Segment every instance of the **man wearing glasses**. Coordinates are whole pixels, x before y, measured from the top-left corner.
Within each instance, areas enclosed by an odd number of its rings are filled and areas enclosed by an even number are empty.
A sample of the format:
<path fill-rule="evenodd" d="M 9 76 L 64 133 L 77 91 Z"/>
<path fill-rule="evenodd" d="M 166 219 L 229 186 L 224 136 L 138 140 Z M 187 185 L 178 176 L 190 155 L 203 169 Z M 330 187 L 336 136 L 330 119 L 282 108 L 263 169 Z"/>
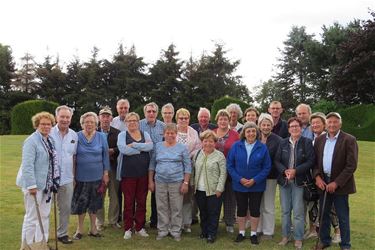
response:
<path fill-rule="evenodd" d="M 274 125 L 272 132 L 278 135 L 283 138 L 287 138 L 289 136 L 287 123 L 286 121 L 281 119 L 281 115 L 283 111 L 283 109 L 281 103 L 278 101 L 272 101 L 269 106 L 268 111 L 269 115 L 270 113 L 273 119 Z"/>

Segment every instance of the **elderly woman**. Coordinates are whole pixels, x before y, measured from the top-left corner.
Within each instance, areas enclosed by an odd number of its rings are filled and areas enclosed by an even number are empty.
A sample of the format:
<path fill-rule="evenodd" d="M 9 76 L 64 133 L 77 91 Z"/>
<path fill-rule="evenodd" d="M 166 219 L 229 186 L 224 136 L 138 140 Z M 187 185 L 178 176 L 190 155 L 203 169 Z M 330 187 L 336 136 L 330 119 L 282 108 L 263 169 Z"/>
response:
<path fill-rule="evenodd" d="M 262 239 L 270 239 L 274 236 L 275 220 L 275 198 L 278 172 L 273 163 L 271 169 L 271 170 L 267 177 L 266 184 L 266 188 L 263 194 L 260 209 L 260 220 L 258 224 L 258 232 L 262 233 Z M 259 140 L 267 146 L 272 162 L 273 162 L 276 153 L 280 142 L 282 138 L 272 132 L 274 124 L 272 117 L 270 114 L 263 113 L 259 116 L 258 123 L 260 131 L 260 135 Z"/>
<path fill-rule="evenodd" d="M 52 127 L 55 123 L 54 116 L 47 112 L 40 112 L 32 117 L 32 125 L 37 130 L 33 133 L 24 141 L 22 153 L 22 163 L 17 176 L 17 185 L 21 187 L 24 196 L 25 214 L 22 229 L 22 245 L 21 249 L 30 249 L 27 247 L 35 242 L 40 242 L 44 239 L 48 242 L 49 228 L 49 219 L 51 203 L 51 191 L 55 192 L 59 185 L 59 168 L 57 162 L 56 152 L 53 139 L 49 135 Z M 42 235 L 41 228 L 37 217 L 36 202 L 38 203 L 41 216 L 42 225 L 44 230 L 44 235 Z"/>
<path fill-rule="evenodd" d="M 241 108 L 238 104 L 234 103 L 230 103 L 226 108 L 226 109 L 230 116 L 230 119 L 229 124 L 231 129 L 237 132 L 239 132 L 243 125 L 244 124 L 239 123 L 238 121 L 243 115 Z"/>
<path fill-rule="evenodd" d="M 198 133 L 193 128 L 189 126 L 190 117 L 190 113 L 186 108 L 181 108 L 176 112 L 177 130 L 177 142 L 184 144 L 188 147 L 188 150 L 190 158 L 201 148 L 201 142 L 199 138 Z M 191 231 L 193 204 L 195 205 L 193 198 L 193 192 L 190 188 L 188 192 L 184 195 L 183 210 L 183 230 L 188 233 L 192 232 Z"/>
<path fill-rule="evenodd" d="M 200 138 L 204 147 L 195 154 L 193 163 L 194 167 L 194 174 L 193 178 L 194 182 L 195 197 L 200 211 L 200 216 L 201 238 L 207 238 L 207 243 L 214 243 L 218 228 L 218 223 L 221 210 L 222 198 L 222 194 L 224 190 L 225 182 L 227 174 L 226 167 L 226 159 L 222 152 L 215 149 L 215 144 L 217 141 L 217 137 L 215 133 L 209 129 L 201 133 Z"/>
<path fill-rule="evenodd" d="M 174 106 L 170 103 L 164 104 L 161 110 L 161 111 L 162 116 L 164 124 L 173 123 L 174 110 Z"/>
<path fill-rule="evenodd" d="M 118 159 L 117 178 L 121 183 L 121 189 L 124 196 L 124 212 L 123 216 L 124 220 L 124 228 L 125 230 L 124 239 L 130 239 L 132 235 L 132 228 L 135 223 L 135 233 L 143 237 L 148 237 L 148 235 L 144 228 L 146 212 L 146 202 L 148 190 L 148 169 L 150 161 L 150 156 L 149 152 L 153 149 L 153 143 L 148 133 L 140 131 L 139 126 L 139 114 L 132 112 L 126 115 L 125 120 L 127 127 L 127 131 L 124 131 L 119 134 L 117 143 L 120 153 Z"/>
<path fill-rule="evenodd" d="M 252 122 L 246 122 L 240 135 L 241 140 L 233 144 L 227 158 L 227 169 L 229 174 L 232 178 L 232 186 L 235 193 L 237 204 L 237 218 L 239 230 L 239 233 L 235 241 L 240 242 L 245 239 L 245 218 L 248 210 L 250 210 L 251 234 L 250 236 L 251 244 L 259 244 L 257 237 L 257 230 L 260 213 L 260 206 L 263 193 L 266 187 L 266 180 L 271 168 L 271 161 L 267 147 L 257 139 L 258 137 L 258 128 L 256 124 Z"/>
<path fill-rule="evenodd" d="M 109 178 L 108 173 L 110 165 L 109 164 L 109 150 L 107 140 L 105 134 L 96 130 L 98 123 L 98 116 L 93 112 L 87 112 L 80 117 L 80 122 L 82 130 L 77 133 L 78 137 L 78 142 L 76 158 L 75 177 L 75 184 L 73 196 L 71 213 L 77 215 L 78 215 L 78 224 L 76 232 L 72 239 L 79 240 L 83 237 L 85 212 L 89 212 L 90 222 L 90 230 L 88 235 L 92 237 L 100 237 L 101 235 L 97 232 L 96 219 L 96 212 L 103 207 L 103 186 L 108 184 Z"/>
<path fill-rule="evenodd" d="M 283 139 L 280 143 L 276 153 L 274 163 L 279 173 L 277 181 L 280 186 L 280 198 L 282 213 L 282 239 L 278 244 L 284 246 L 288 243 L 291 232 L 291 215 L 293 210 L 294 225 L 293 230 L 295 243 L 294 244 L 296 249 L 301 249 L 304 232 L 304 221 L 305 215 L 303 197 L 303 183 L 306 179 L 306 175 L 314 165 L 315 158 L 314 151 L 311 140 L 302 136 L 302 123 L 300 119 L 296 117 L 292 117 L 287 121 L 290 137 Z"/>
<path fill-rule="evenodd" d="M 235 141 L 239 140 L 239 134 L 235 131 L 229 128 L 230 114 L 224 109 L 220 109 L 216 115 L 215 119 L 217 123 L 218 127 L 214 131 L 218 137 L 215 147 L 218 150 L 223 153 L 226 158 L 229 150 Z M 233 192 L 232 185 L 232 181 L 229 175 L 225 184 L 225 190 L 223 194 L 224 204 L 224 221 L 226 225 L 226 231 L 230 233 L 234 233 L 234 229 L 233 226 L 235 222 L 236 201 L 235 196 Z"/>
<path fill-rule="evenodd" d="M 149 170 L 149 189 L 151 192 L 155 192 L 157 209 L 158 223 L 158 234 L 156 239 L 160 240 L 167 236 L 169 232 L 176 241 L 180 241 L 181 239 L 182 216 L 183 196 L 188 192 L 189 182 L 191 171 L 191 162 L 186 145 L 177 142 L 177 125 L 172 123 L 166 125 L 164 131 L 164 137 L 165 141 L 159 142 L 155 145 L 154 152 L 151 159 Z"/>

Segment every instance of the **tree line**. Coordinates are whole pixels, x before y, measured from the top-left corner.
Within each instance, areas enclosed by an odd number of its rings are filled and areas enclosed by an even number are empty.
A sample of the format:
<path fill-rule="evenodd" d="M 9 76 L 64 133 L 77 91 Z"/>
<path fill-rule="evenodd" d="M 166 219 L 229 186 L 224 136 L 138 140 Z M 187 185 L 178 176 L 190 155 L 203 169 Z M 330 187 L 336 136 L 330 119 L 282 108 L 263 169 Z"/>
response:
<path fill-rule="evenodd" d="M 180 58 L 176 47 L 172 44 L 166 49 L 161 51 L 160 58 L 153 64 L 146 64 L 143 58 L 137 55 L 135 47 L 125 48 L 121 43 L 111 59 L 98 59 L 99 48 L 93 47 L 90 59 L 82 61 L 76 56 L 64 68 L 57 57 L 45 56 L 43 63 L 36 62 L 31 54 L 27 53 L 21 58 L 20 67 L 16 67 L 10 46 L 0 44 L 0 134 L 7 134 L 10 130 L 10 109 L 18 103 L 30 99 L 43 99 L 61 104 L 65 104 L 75 109 L 74 124 L 77 128 L 79 116 L 88 111 L 98 111 L 102 106 L 107 105 L 114 109 L 118 99 L 126 98 L 130 101 L 131 109 L 141 111 L 141 107 L 151 100 L 161 105 L 170 102 L 177 108 L 184 107 L 192 111 L 192 119 L 200 107 L 211 107 L 216 99 L 228 95 L 254 105 L 262 111 L 266 111 L 269 103 L 273 100 L 280 100 L 287 112 L 291 112 L 301 102 L 318 106 L 322 109 L 329 107 L 334 109 L 340 106 L 375 102 L 375 13 L 372 11 L 370 20 L 354 20 L 345 26 L 338 23 L 328 26 L 323 26 L 319 41 L 314 34 L 308 34 L 305 27 L 293 26 L 286 39 L 275 66 L 276 74 L 250 92 L 240 76 L 236 72 L 241 60 L 232 60 L 228 58 L 226 49 L 220 44 L 216 44 L 210 52 L 204 52 L 196 59 L 191 57 L 186 60 Z"/>

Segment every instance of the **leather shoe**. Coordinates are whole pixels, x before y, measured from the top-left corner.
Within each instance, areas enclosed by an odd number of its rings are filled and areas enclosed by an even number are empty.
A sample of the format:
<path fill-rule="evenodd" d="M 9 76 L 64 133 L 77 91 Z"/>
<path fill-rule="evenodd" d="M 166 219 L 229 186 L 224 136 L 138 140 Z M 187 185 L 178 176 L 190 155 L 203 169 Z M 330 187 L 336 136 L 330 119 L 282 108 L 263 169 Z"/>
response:
<path fill-rule="evenodd" d="M 320 242 L 312 249 L 317 250 L 322 250 L 326 248 L 330 247 L 330 245 L 322 244 L 324 243 Z"/>
<path fill-rule="evenodd" d="M 211 243 L 211 244 L 215 242 L 215 238 L 213 237 L 214 236 L 208 235 L 207 239 L 207 243 Z"/>
<path fill-rule="evenodd" d="M 58 241 L 59 241 L 64 244 L 72 244 L 73 242 L 66 234 L 65 236 L 59 237 L 58 236 Z"/>

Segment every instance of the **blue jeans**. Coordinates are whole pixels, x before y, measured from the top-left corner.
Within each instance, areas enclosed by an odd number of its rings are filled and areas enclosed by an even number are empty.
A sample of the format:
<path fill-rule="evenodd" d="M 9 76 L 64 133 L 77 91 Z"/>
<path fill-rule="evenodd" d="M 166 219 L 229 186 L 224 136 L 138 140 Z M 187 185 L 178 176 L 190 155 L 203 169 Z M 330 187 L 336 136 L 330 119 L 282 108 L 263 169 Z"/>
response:
<path fill-rule="evenodd" d="M 304 230 L 304 220 L 305 216 L 303 194 L 303 187 L 298 187 L 293 181 L 284 186 L 280 186 L 280 199 L 282 211 L 282 237 L 289 237 L 291 230 L 291 213 L 293 209 L 294 235 L 294 240 L 303 240 Z"/>
<path fill-rule="evenodd" d="M 327 193 L 326 202 L 324 210 L 323 219 L 322 224 L 320 230 L 320 236 L 321 240 L 324 245 L 331 245 L 330 228 L 331 223 L 330 212 L 333 203 L 339 220 L 339 225 L 341 237 L 341 243 L 339 244 L 341 248 L 351 248 L 350 239 L 350 235 L 349 212 L 349 206 L 348 195 L 341 195 L 331 194 Z M 320 211 L 322 211 L 323 201 L 323 195 L 321 195 L 320 200 Z"/>

